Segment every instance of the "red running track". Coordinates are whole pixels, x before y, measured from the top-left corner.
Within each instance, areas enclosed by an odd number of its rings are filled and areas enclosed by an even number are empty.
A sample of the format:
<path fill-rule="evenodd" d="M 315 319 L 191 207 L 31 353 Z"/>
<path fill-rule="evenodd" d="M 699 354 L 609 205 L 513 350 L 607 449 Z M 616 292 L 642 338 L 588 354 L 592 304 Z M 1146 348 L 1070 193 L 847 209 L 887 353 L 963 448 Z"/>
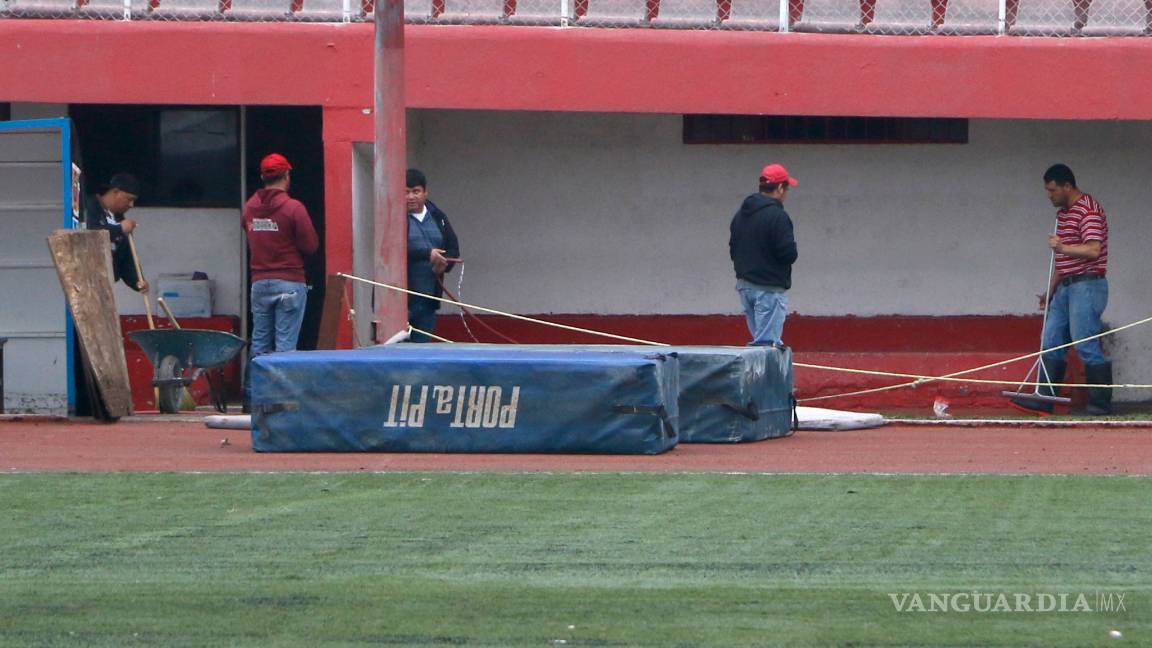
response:
<path fill-rule="evenodd" d="M 845 432 L 800 432 L 790 438 L 735 445 L 682 445 L 661 456 L 579 455 L 496 455 L 360 453 L 253 453 L 248 431 L 208 429 L 199 420 L 172 422 L 139 417 L 113 424 L 79 421 L 57 422 L 0 421 L 0 471 L 152 472 L 161 471 L 500 471 L 529 472 L 566 471 L 658 471 L 856 473 L 1015 473 L 1152 475 L 1152 430 L 1145 428 L 1045 428 L 890 426 L 868 430 Z"/>

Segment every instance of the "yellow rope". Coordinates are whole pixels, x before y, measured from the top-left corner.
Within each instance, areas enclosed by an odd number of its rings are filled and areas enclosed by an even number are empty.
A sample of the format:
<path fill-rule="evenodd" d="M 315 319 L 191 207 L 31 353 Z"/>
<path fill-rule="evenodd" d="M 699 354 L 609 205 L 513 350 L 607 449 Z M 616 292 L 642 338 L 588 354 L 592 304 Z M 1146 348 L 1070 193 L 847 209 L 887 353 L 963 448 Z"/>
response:
<path fill-rule="evenodd" d="M 1152 385 L 1138 384 L 1120 384 L 1106 385 L 1074 383 L 1020 382 L 1015 381 L 963 378 L 958 377 L 1037 357 L 1045 353 L 1063 349 L 1151 322 L 1152 316 L 1095 335 L 1054 347 L 974 368 L 939 376 L 933 376 L 848 368 L 795 362 L 794 366 L 799 368 L 890 377 L 911 378 L 910 382 L 844 393 L 805 398 L 797 402 L 808 402 L 857 396 L 911 387 L 931 382 L 954 382 L 1017 386 L 1132 388 L 1152 388 Z M 362 278 L 344 273 L 337 273 L 338 276 L 406 294 L 419 296 L 462 307 L 547 326 L 593 335 L 653 346 L 671 346 L 665 343 L 624 336 L 547 321 L 457 301 Z M 451 341 L 409 326 L 412 331 L 420 332 L 445 342 Z"/>
<path fill-rule="evenodd" d="M 1061 345 L 1002 361 L 938 377 L 916 376 L 916 380 L 905 383 L 851 392 L 800 399 L 798 402 L 809 402 L 863 395 L 910 387 L 915 387 L 928 382 L 948 380 L 956 377 L 973 373 L 1036 357 L 1046 353 L 1071 347 L 1077 344 L 1117 333 L 1124 330 L 1152 322 L 1152 316 L 1095 335 Z M 1059 386 L 1118 388 L 1149 388 L 1145 385 L 1102 385 L 1066 384 L 1060 383 Z M 867 371 L 828 367 L 827 370 L 855 373 L 862 373 Z M 997 384 L 1017 385 L 1026 384 L 1030 386 L 1046 385 L 1050 383 L 1031 383 L 1001 382 Z M 959 382 L 982 382 L 975 379 L 967 379 Z M 804 368 L 825 368 L 813 365 Z M 797 362 L 793 366 L 802 366 Z"/>
<path fill-rule="evenodd" d="M 810 369 L 889 377 L 910 378 L 916 379 L 914 387 L 927 382 L 952 382 L 977 384 L 1021 386 L 1068 387 L 1068 388 L 1079 387 L 1145 388 L 1152 389 L 1152 384 L 1121 384 L 1107 385 L 1080 383 L 1058 383 L 1004 380 L 948 377 L 952 375 L 961 375 L 974 372 L 978 370 L 967 370 L 946 376 L 933 376 L 905 373 L 858 369 L 793 362 L 793 366 Z M 1016 358 L 1011 361 L 1020 360 Z"/>

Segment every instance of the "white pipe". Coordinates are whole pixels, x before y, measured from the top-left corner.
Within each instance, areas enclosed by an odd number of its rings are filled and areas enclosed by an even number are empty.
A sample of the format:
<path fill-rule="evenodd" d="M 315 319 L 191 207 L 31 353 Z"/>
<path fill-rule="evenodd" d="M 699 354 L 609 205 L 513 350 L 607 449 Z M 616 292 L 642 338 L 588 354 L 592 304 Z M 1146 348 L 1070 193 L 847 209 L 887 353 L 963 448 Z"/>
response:
<path fill-rule="evenodd" d="M 382 343 L 385 345 L 390 345 L 406 341 L 410 338 L 411 328 L 402 330 L 392 336 Z"/>

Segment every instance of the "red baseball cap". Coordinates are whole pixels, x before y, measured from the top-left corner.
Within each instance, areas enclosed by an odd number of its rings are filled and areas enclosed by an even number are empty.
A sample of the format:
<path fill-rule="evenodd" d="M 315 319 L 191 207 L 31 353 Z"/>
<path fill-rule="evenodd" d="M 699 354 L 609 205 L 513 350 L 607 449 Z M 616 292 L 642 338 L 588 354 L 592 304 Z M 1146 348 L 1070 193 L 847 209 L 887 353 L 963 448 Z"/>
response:
<path fill-rule="evenodd" d="M 783 165 L 779 164 L 769 164 L 763 168 L 760 174 L 761 178 L 770 183 L 788 183 L 789 186 L 798 186 L 798 181 L 794 178 L 790 177 L 789 173 Z"/>
<path fill-rule="evenodd" d="M 274 153 L 262 158 L 260 165 L 260 172 L 261 176 L 280 176 L 293 168 L 286 158 L 280 154 Z"/>

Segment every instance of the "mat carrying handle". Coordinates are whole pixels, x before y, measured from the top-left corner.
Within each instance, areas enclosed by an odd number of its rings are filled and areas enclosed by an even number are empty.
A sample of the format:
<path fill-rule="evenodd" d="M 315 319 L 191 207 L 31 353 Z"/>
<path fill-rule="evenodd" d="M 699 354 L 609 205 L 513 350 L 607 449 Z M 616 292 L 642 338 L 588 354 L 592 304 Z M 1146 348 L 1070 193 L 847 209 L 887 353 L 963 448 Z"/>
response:
<path fill-rule="evenodd" d="M 613 407 L 613 411 L 617 413 L 638 414 L 647 414 L 657 416 L 661 421 L 666 436 L 674 438 L 678 436 L 664 405 L 653 406 L 633 405 L 617 405 Z"/>

